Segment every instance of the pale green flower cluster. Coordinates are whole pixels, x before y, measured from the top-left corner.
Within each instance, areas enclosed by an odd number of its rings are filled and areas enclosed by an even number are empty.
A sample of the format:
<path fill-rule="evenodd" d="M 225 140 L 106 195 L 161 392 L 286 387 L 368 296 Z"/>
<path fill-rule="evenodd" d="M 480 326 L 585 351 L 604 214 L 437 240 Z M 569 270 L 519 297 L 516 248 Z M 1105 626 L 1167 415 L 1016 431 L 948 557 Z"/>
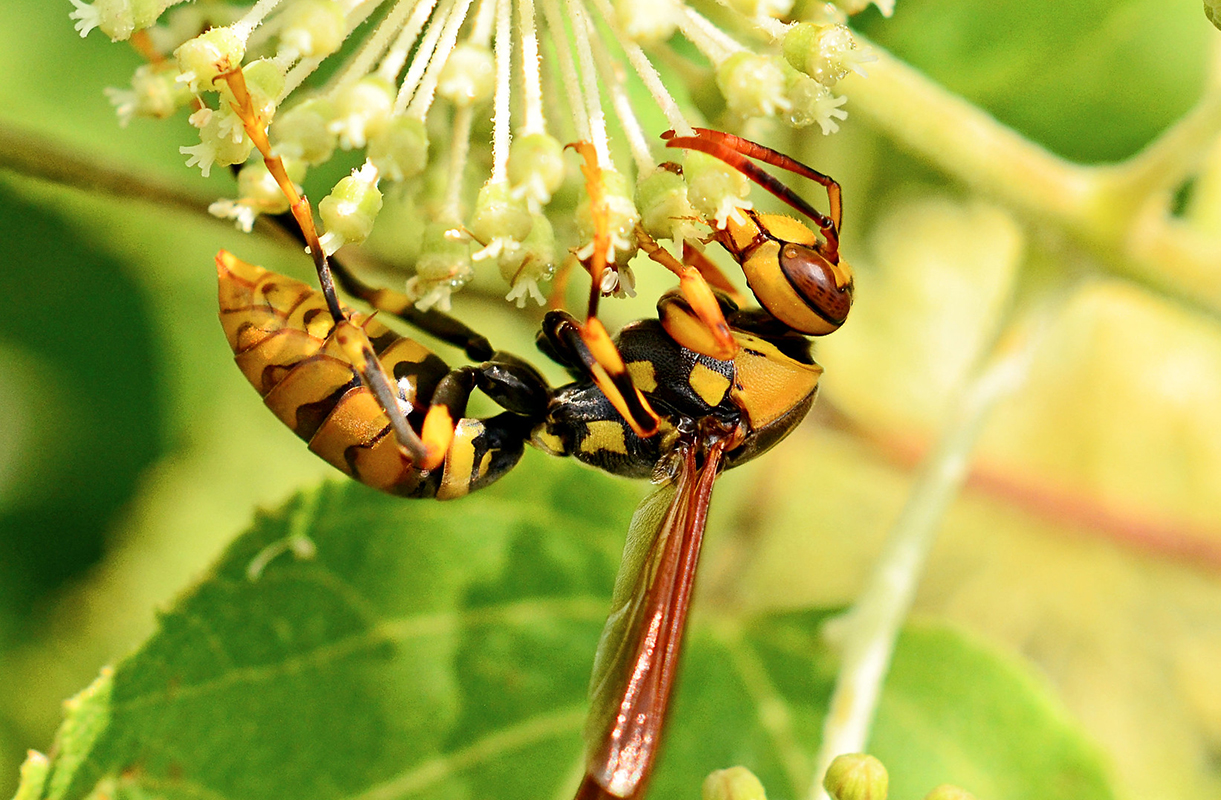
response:
<path fill-rule="evenodd" d="M 539 287 L 571 251 L 584 260 L 593 254 L 594 227 L 588 198 L 575 201 L 565 182 L 581 185 L 563 142 L 590 141 L 603 175 L 609 234 L 605 292 L 632 292 L 628 260 L 635 254 L 637 225 L 658 241 L 692 238 L 701 219 L 720 226 L 748 202 L 746 180 L 715 159 L 689 153 L 682 174 L 658 166 L 680 156 L 662 147 L 659 122 L 685 135 L 696 125 L 732 128 L 759 117 L 834 132 L 846 114 L 833 86 L 871 58 L 853 40 L 843 8 L 824 3 L 803 21 L 788 19 L 790 0 L 261 0 L 243 7 L 216 0 L 93 0 L 74 0 L 76 27 L 84 36 L 95 27 L 115 40 L 131 40 L 150 61 L 135 71 L 130 88 L 107 90 L 123 124 L 136 117 L 166 118 L 185 107 L 200 139 L 181 148 L 190 166 L 236 168 L 239 196 L 215 202 L 210 210 L 249 231 L 257 215 L 287 211 L 288 203 L 237 115 L 230 77 L 240 69 L 251 103 L 291 181 L 302 182 L 309 170 L 348 150 L 363 155 L 364 165 L 338 183 L 318 206 L 326 253 L 366 239 L 383 207 L 407 206 L 420 221 L 408 290 L 421 308 L 447 308 L 451 293 L 469 281 L 478 265 L 495 263 L 518 304 L 544 297 Z M 672 92 L 661 78 L 661 63 L 668 74 L 702 75 L 718 88 L 725 104 L 713 110 L 696 107 L 687 91 Z"/>

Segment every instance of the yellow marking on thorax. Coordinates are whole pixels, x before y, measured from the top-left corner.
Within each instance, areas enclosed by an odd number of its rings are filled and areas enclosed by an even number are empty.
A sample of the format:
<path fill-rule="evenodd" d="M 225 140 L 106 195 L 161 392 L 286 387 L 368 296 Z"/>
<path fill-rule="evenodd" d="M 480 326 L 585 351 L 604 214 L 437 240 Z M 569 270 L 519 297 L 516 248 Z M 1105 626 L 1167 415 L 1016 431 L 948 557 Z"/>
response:
<path fill-rule="evenodd" d="M 589 454 L 605 451 L 627 455 L 627 449 L 623 424 L 617 421 L 605 420 L 596 420 L 586 424 L 588 434 L 580 444 L 580 451 Z"/>
<path fill-rule="evenodd" d="M 565 448 L 563 439 L 547 430 L 544 425 L 538 425 L 532 433 L 531 440 L 534 445 L 550 455 L 562 456 L 567 454 Z"/>
<path fill-rule="evenodd" d="M 697 362 L 693 367 L 688 378 L 689 385 L 706 404 L 715 407 L 722 401 L 730 385 L 730 379 L 703 364 Z"/>
<path fill-rule="evenodd" d="M 732 394 L 748 415 L 751 426 L 756 430 L 764 427 L 790 411 L 799 400 L 812 394 L 817 387 L 822 368 L 816 364 L 803 364 L 785 355 L 771 343 L 736 331 L 735 336 L 743 348 L 734 360 L 738 386 Z"/>
<path fill-rule="evenodd" d="M 643 392 L 654 392 L 657 387 L 655 368 L 652 362 L 641 360 L 627 363 L 626 367 L 633 384 Z"/>

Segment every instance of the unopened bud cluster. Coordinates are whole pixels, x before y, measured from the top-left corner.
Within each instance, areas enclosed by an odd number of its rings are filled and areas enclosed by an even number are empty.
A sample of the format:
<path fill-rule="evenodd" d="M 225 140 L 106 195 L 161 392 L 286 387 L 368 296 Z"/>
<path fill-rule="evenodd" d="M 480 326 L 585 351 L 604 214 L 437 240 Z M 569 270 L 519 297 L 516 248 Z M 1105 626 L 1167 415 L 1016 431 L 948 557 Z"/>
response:
<path fill-rule="evenodd" d="M 674 48 L 674 56 L 710 65 L 724 100 L 722 126 L 761 116 L 832 132 L 846 115 L 832 87 L 871 58 L 858 47 L 836 6 L 815 3 L 806 21 L 788 21 L 792 0 L 726 0 L 714 23 L 683 0 L 576 0 L 565 5 L 539 1 L 533 17 L 519 0 L 458 0 L 433 6 L 406 0 L 250 0 L 246 5 L 175 0 L 72 0 L 76 29 L 130 41 L 150 60 L 136 70 L 129 88 L 107 90 L 122 122 L 186 114 L 199 137 L 179 149 L 206 177 L 215 168 L 232 168 L 238 196 L 214 202 L 209 210 L 249 231 L 259 215 L 288 211 L 287 182 L 299 193 L 311 170 L 340 157 L 351 170 L 316 205 L 325 253 L 367 240 L 383 208 L 406 208 L 418 221 L 410 251 L 415 273 L 407 285 L 420 307 L 448 307 L 450 295 L 492 262 L 509 286 L 509 299 L 545 301 L 541 286 L 566 258 L 593 263 L 595 240 L 604 246 L 603 291 L 631 295 L 633 279 L 627 263 L 637 251 L 638 229 L 656 240 L 691 241 L 748 209 L 749 181 L 713 157 L 669 150 L 641 120 L 663 118 L 683 135 L 691 117 L 658 79 L 646 48 L 667 48 L 681 36 L 695 47 Z M 594 208 L 573 154 L 563 152 L 575 129 L 598 153 L 602 203 Z M 638 118 L 647 98 L 624 82 L 631 66 L 657 106 Z M 268 148 L 284 169 L 270 173 L 258 148 Z M 615 145 L 612 131 L 646 131 Z M 633 171 L 611 160 L 630 152 Z M 728 31 L 715 27 L 727 18 L 738 20 Z M 682 160 L 682 169 L 658 165 Z M 576 58 L 554 57 L 560 49 Z"/>

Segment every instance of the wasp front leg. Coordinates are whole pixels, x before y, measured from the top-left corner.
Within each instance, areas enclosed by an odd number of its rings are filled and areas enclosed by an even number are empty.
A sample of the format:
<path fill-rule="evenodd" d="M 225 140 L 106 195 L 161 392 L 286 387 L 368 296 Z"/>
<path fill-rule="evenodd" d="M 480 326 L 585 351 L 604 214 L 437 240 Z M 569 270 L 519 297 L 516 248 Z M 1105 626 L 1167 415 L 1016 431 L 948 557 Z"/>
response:
<path fill-rule="evenodd" d="M 717 295 L 704 274 L 708 269 L 715 269 L 711 262 L 696 264 L 693 260 L 704 257 L 698 250 L 684 246 L 684 257 L 689 263 L 680 262 L 638 225 L 636 232 L 638 245 L 650 258 L 668 269 L 680 278 L 681 302 L 658 303 L 659 316 L 667 332 L 684 347 L 719 360 L 731 360 L 738 351 L 739 346 L 726 319 L 725 298 Z M 730 310 L 736 310 L 736 306 L 731 303 Z"/>
<path fill-rule="evenodd" d="M 660 417 L 629 375 L 625 362 L 604 326 L 597 317 L 610 240 L 608 216 L 602 171 L 594 148 L 588 142 L 579 142 L 571 146 L 583 157 L 582 170 L 585 176 L 594 226 L 593 249 L 587 264 L 591 278 L 591 284 L 586 319 L 583 324 L 566 313 L 556 329 L 555 341 L 561 349 L 569 350 L 569 363 L 580 364 L 583 372 L 594 381 L 639 437 L 648 438 L 656 435 L 660 424 Z M 561 312 L 548 313 L 549 318 Z"/>

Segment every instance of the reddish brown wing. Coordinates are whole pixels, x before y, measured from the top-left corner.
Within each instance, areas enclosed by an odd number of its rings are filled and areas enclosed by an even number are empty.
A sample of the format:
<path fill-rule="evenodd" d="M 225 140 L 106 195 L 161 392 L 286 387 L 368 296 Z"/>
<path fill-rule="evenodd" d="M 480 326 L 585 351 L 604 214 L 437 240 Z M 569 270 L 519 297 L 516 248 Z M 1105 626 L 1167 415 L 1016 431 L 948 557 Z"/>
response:
<path fill-rule="evenodd" d="M 587 726 L 586 776 L 575 798 L 641 798 L 655 760 L 680 657 L 685 626 L 714 480 L 719 470 L 724 442 L 711 445 L 700 468 L 690 447 L 683 454 L 676 478 L 645 499 L 634 515 L 614 593 L 612 611 L 603 632 L 595 660 L 591 692 L 592 705 Z"/>

